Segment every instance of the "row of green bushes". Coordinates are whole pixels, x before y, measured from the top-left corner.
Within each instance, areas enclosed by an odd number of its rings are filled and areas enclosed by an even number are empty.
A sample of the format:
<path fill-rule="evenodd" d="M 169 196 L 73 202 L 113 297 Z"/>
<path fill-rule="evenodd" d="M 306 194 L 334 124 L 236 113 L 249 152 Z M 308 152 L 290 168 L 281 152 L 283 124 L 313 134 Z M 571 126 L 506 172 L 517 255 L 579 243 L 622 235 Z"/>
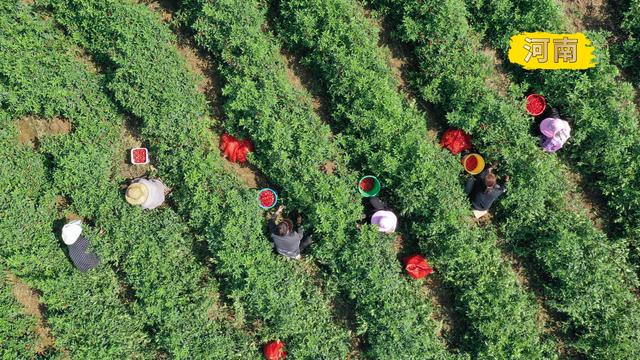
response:
<path fill-rule="evenodd" d="M 623 19 L 621 26 L 624 41 L 617 47 L 615 53 L 617 62 L 629 72 L 635 84 L 636 88 L 640 89 L 640 1 L 636 0 L 630 0 L 628 8 L 624 9 Z M 623 9 L 615 9 L 621 11 Z"/>
<path fill-rule="evenodd" d="M 217 149 L 211 151 L 206 147 L 211 141 L 204 97 L 196 91 L 195 80 L 172 44 L 175 39 L 168 29 L 160 23 L 159 17 L 144 6 L 112 1 L 72 1 L 52 2 L 55 19 L 67 29 L 93 57 L 105 65 L 110 75 L 106 86 L 120 105 L 142 121 L 141 135 L 149 143 L 160 176 L 173 190 L 172 200 L 192 229 L 207 241 L 213 257 L 213 269 L 220 278 L 223 292 L 234 308 L 236 316 L 255 329 L 261 340 L 282 339 L 293 356 L 301 358 L 332 358 L 348 352 L 348 333 L 335 324 L 327 297 L 332 295 L 330 287 L 325 295 L 294 263 L 275 256 L 265 235 L 260 212 L 255 202 L 255 193 L 241 185 L 234 175 L 226 173 Z"/>
<path fill-rule="evenodd" d="M 120 175 L 116 173 L 121 158 L 127 151 L 119 144 L 123 121 L 102 91 L 98 77 L 88 73 L 84 66 L 65 53 L 72 46 L 50 27 L 44 30 L 50 36 L 46 43 L 32 43 L 30 62 L 25 69 L 40 69 L 40 75 L 49 81 L 50 86 L 37 85 L 40 98 L 30 97 L 26 94 L 34 89 L 35 83 L 26 84 L 16 101 L 38 105 L 56 105 L 51 110 L 71 121 L 74 131 L 70 135 L 43 143 L 40 148 L 50 159 L 50 171 L 54 187 L 70 201 L 73 210 L 87 219 L 91 226 L 84 229 L 103 261 L 103 266 L 118 268 L 125 286 L 132 291 L 124 298 L 133 302 L 133 316 L 147 329 L 153 329 L 150 337 L 157 348 L 175 358 L 203 357 L 212 356 L 219 358 L 243 358 L 256 352 L 248 337 L 230 326 L 224 316 L 210 317 L 210 311 L 217 311 L 214 301 L 218 291 L 215 281 L 204 281 L 208 276 L 206 268 L 199 264 L 191 252 L 195 240 L 179 217 L 169 208 L 146 213 L 125 203 L 119 189 Z M 8 78 L 13 79 L 26 74 L 14 69 Z M 56 67 L 45 67 L 45 61 L 55 61 Z M 35 107 L 24 111 L 34 112 L 39 110 Z M 52 50 L 48 46 L 52 43 L 56 45 Z M 45 104 L 38 102 L 45 98 Z M 70 348 L 72 355 L 76 349 Z"/>
<path fill-rule="evenodd" d="M 448 123 L 472 132 L 475 142 L 490 160 L 501 160 L 501 172 L 513 176 L 509 195 L 500 201 L 497 213 L 506 242 L 526 259 L 532 273 L 536 274 L 547 309 L 561 322 L 558 331 L 568 349 L 596 358 L 616 358 L 640 353 L 638 301 L 626 280 L 631 276 L 626 261 L 625 244 L 609 240 L 592 226 L 586 216 L 568 210 L 567 185 L 556 157 L 542 152 L 536 137 L 529 134 L 531 119 L 524 114 L 522 101 L 513 96 L 500 97 L 486 83 L 487 74 L 494 78 L 491 61 L 479 52 L 479 39 L 467 23 L 464 3 L 458 0 L 413 2 L 402 0 L 376 0 L 369 3 L 386 14 L 389 21 L 395 25 L 393 37 L 411 49 L 418 68 L 414 73 L 413 85 L 423 99 L 436 105 L 446 112 Z"/>
<path fill-rule="evenodd" d="M 636 267 L 640 266 L 640 162 L 638 154 L 640 150 L 640 117 L 635 102 L 635 93 L 631 84 L 619 80 L 619 70 L 612 62 L 607 43 L 600 33 L 588 33 L 596 48 L 596 67 L 585 71 L 525 71 L 514 65 L 508 66 L 516 79 L 532 91 L 544 94 L 552 106 L 557 106 L 562 116 L 571 122 L 572 128 L 572 137 L 561 153 L 567 156 L 572 164 L 604 195 L 612 224 L 610 233 L 629 237 L 634 254 L 633 261 Z M 467 4 L 470 8 L 478 28 L 486 33 L 485 38 L 505 56 L 508 49 L 510 36 L 523 31 L 537 31 L 566 32 L 564 15 L 557 2 L 551 0 L 539 1 L 533 6 L 508 0 L 488 3 L 468 0 Z M 547 19 L 541 22 L 537 19 Z"/>
<path fill-rule="evenodd" d="M 0 13 L 3 35 L 0 39 L 0 46 L 4 49 L 0 54 L 0 92 L 3 96 L 0 130 L 0 186 L 3 190 L 0 194 L 0 257 L 5 267 L 42 295 L 40 300 L 45 309 L 44 313 L 59 348 L 69 349 L 71 356 L 85 359 L 138 357 L 147 358 L 149 337 L 143 332 L 142 324 L 121 301 L 119 280 L 110 266 L 104 266 L 84 275 L 74 269 L 67 256 L 58 234 L 62 225 L 56 203 L 56 190 L 52 185 L 49 158 L 18 142 L 18 132 L 12 121 L 28 114 L 37 114 L 49 118 L 59 113 L 54 110 L 61 106 L 73 107 L 74 103 L 67 100 L 68 91 L 57 84 L 59 77 L 50 78 L 51 73 L 60 69 L 60 57 L 53 54 L 66 52 L 51 29 L 51 24 L 40 21 L 25 7 L 5 0 L 0 6 Z M 85 83 L 81 81 L 76 84 L 81 90 Z"/>
<path fill-rule="evenodd" d="M 225 312 L 214 302 L 219 293 L 218 285 L 203 265 L 199 264 L 192 251 L 195 245 L 195 238 L 178 215 L 168 207 L 149 212 L 125 203 L 119 184 L 132 179 L 121 179 L 119 174 L 113 174 L 119 161 L 128 150 L 118 144 L 123 122 L 103 94 L 93 102 L 86 85 L 82 88 L 85 105 L 78 99 L 74 106 L 82 104 L 87 113 L 70 111 L 63 114 L 73 122 L 74 132 L 63 142 L 46 147 L 46 151 L 53 155 L 53 178 L 58 189 L 78 208 L 77 212 L 91 221 L 93 226 L 87 233 L 104 260 L 121 270 L 122 279 L 132 291 L 131 297 L 135 298 L 134 313 L 147 329 L 153 329 L 150 334 L 155 346 L 173 358 L 213 357 L 218 358 L 245 358 L 256 353 L 256 347 L 248 336 L 233 328 L 225 317 Z M 75 80 L 72 74 L 80 73 L 68 59 L 60 59 L 69 63 L 69 71 L 48 74 L 53 79 L 61 73 L 66 78 L 60 82 Z M 211 312 L 221 312 L 212 317 Z"/>
<path fill-rule="evenodd" d="M 263 31 L 267 10 L 258 1 L 230 0 L 226 1 L 184 1 L 180 16 L 195 33 L 196 43 L 210 52 L 217 62 L 223 85 L 225 122 L 226 129 L 234 134 L 251 138 L 257 150 L 249 160 L 279 188 L 286 191 L 289 210 L 295 209 L 304 214 L 307 225 L 314 233 L 313 256 L 328 267 L 331 278 L 336 280 L 342 293 L 347 295 L 353 308 L 358 332 L 365 340 L 365 352 L 369 357 L 386 359 L 419 357 L 426 353 L 435 358 L 445 357 L 446 352 L 441 340 L 436 337 L 436 326 L 430 318 L 433 310 L 429 299 L 418 292 L 419 285 L 410 282 L 402 275 L 400 263 L 393 248 L 393 236 L 382 236 L 368 226 L 359 232 L 355 226 L 364 211 L 355 189 L 356 174 L 346 168 L 344 154 L 340 154 L 328 125 L 323 123 L 314 112 L 308 95 L 294 88 L 287 78 L 285 65 L 276 41 L 268 31 Z M 325 173 L 322 168 L 329 161 L 337 167 L 334 173 Z"/>
<path fill-rule="evenodd" d="M 425 117 L 412 105 L 408 105 L 398 91 L 390 69 L 377 45 L 378 40 L 377 29 L 369 22 L 355 2 L 339 0 L 284 0 L 279 2 L 276 19 L 279 35 L 291 50 L 300 55 L 303 63 L 316 72 L 329 99 L 329 105 L 335 129 L 340 135 L 352 166 L 380 177 L 393 204 L 410 224 L 411 236 L 416 237 L 421 248 L 435 264 L 446 285 L 454 294 L 455 306 L 465 321 L 462 337 L 453 340 L 456 346 L 476 357 L 541 358 L 551 356 L 553 345 L 545 340 L 540 327 L 535 324 L 537 306 L 516 282 L 514 273 L 503 259 L 496 245 L 496 235 L 492 231 L 471 225 L 465 217 L 470 216 L 469 205 L 462 191 L 459 176 L 461 168 L 457 159 L 444 151 L 426 136 Z"/>
<path fill-rule="evenodd" d="M 2 345 L 0 348 L 0 358 L 5 359 L 35 358 L 36 356 L 38 337 L 35 331 L 36 325 L 36 319 L 32 316 L 27 315 L 22 307 L 18 302 L 12 292 L 12 286 L 9 282 L 5 271 L 0 271 L 0 339 L 2 339 Z"/>

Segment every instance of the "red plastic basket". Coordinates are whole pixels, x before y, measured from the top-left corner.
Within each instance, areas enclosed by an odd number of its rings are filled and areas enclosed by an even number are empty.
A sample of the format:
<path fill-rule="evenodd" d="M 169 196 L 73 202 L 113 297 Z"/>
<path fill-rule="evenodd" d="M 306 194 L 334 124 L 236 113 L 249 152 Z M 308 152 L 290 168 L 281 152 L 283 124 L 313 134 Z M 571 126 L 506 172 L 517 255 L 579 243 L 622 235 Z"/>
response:
<path fill-rule="evenodd" d="M 546 107 L 546 100 L 543 95 L 535 94 L 529 94 L 526 99 L 526 109 L 527 113 L 533 116 L 539 116 L 545 111 Z"/>

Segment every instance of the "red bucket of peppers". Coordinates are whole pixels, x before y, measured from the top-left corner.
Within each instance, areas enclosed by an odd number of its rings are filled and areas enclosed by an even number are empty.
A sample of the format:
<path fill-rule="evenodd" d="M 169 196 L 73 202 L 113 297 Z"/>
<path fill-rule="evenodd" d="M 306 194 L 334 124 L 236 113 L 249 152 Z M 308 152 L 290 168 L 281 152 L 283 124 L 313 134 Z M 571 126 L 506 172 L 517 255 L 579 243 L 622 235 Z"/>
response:
<path fill-rule="evenodd" d="M 264 188 L 259 191 L 257 197 L 258 203 L 261 208 L 267 210 L 272 208 L 276 205 L 278 198 L 277 193 L 273 190 L 269 188 Z"/>
<path fill-rule="evenodd" d="M 147 149 L 145 148 L 135 148 L 131 149 L 131 163 L 135 165 L 141 165 L 148 164 L 149 162 L 149 153 Z"/>
<path fill-rule="evenodd" d="M 539 116 L 545 111 L 546 107 L 546 99 L 542 95 L 536 94 L 529 94 L 526 99 L 526 109 L 527 113 L 533 116 Z"/>

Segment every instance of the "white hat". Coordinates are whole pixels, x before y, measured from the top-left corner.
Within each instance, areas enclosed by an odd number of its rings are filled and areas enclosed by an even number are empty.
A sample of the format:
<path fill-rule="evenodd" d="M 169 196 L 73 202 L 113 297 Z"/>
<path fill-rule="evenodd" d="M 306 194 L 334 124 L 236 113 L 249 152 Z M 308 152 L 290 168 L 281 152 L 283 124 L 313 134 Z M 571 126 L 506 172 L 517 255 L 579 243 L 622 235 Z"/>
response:
<path fill-rule="evenodd" d="M 64 225 L 62 229 L 62 236 L 63 242 L 67 245 L 71 245 L 75 243 L 82 233 L 81 220 L 74 220 Z"/>
<path fill-rule="evenodd" d="M 397 224 L 397 218 L 395 214 L 390 211 L 380 210 L 373 214 L 371 219 L 371 223 L 378 226 L 378 230 L 385 233 L 390 233 L 394 232 Z"/>

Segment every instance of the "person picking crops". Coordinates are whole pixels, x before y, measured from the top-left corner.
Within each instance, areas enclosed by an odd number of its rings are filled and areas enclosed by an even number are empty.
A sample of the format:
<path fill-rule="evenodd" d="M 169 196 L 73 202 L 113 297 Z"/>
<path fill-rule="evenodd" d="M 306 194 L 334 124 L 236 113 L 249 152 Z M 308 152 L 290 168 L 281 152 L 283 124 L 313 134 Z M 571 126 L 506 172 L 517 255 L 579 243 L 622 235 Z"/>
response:
<path fill-rule="evenodd" d="M 540 122 L 541 144 L 544 151 L 551 153 L 553 153 L 560 149 L 570 137 L 571 129 L 568 122 L 559 118 L 559 115 L 556 109 L 551 109 L 551 115 Z"/>
<path fill-rule="evenodd" d="M 268 223 L 271 237 L 275 248 L 278 253 L 290 259 L 301 259 L 301 252 L 311 244 L 312 240 L 312 236 L 310 235 L 305 238 L 303 230 L 300 226 L 303 218 L 299 215 L 297 217 L 297 228 L 294 232 L 293 222 L 286 218 L 277 223 L 276 220 L 283 210 L 282 204 L 276 211 Z"/>
<path fill-rule="evenodd" d="M 503 185 L 498 185 L 496 175 L 492 173 L 494 165 L 487 167 L 482 173 L 478 175 L 479 182 L 474 176 L 469 178 L 465 186 L 465 191 L 471 200 L 473 213 L 476 218 L 479 218 L 487 214 L 493 203 L 502 195 L 506 192 L 506 183 L 510 180 L 509 176 L 505 176 Z"/>
<path fill-rule="evenodd" d="M 128 187 L 125 196 L 127 202 L 132 205 L 139 205 L 144 209 L 153 209 L 162 205 L 165 200 L 165 192 L 169 189 L 159 180 L 151 180 L 139 178 L 132 181 L 132 182 Z"/>
<path fill-rule="evenodd" d="M 94 253 L 86 252 L 86 250 L 89 246 L 89 242 L 82 234 L 81 220 L 74 220 L 64 225 L 62 231 L 62 240 L 67 246 L 69 255 L 75 267 L 79 269 L 82 272 L 86 272 L 97 267 L 100 263 L 100 258 Z"/>
<path fill-rule="evenodd" d="M 369 213 L 371 213 L 370 222 L 373 226 L 374 224 L 380 232 L 389 233 L 394 233 L 397 226 L 397 217 L 387 205 L 381 200 L 376 196 L 369 198 L 367 208 Z"/>

